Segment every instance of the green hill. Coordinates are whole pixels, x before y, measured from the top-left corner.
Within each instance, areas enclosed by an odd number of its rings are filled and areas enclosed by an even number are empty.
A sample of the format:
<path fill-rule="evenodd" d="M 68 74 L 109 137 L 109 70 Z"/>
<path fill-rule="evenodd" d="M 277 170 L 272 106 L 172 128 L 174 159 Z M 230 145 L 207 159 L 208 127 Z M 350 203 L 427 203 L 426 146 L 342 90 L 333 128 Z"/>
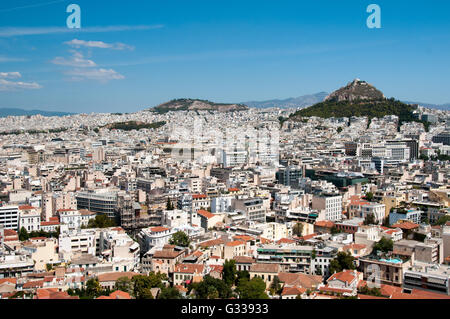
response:
<path fill-rule="evenodd" d="M 406 104 L 393 98 L 389 99 L 384 98 L 381 92 L 377 90 L 365 82 L 358 79 L 333 93 L 324 101 L 316 104 L 307 108 L 302 109 L 292 114 L 288 119 L 292 121 L 300 121 L 306 117 L 312 117 L 329 118 L 333 117 L 338 118 L 345 117 L 349 118 L 353 116 L 360 117 L 368 117 L 369 121 L 373 118 L 381 118 L 387 115 L 394 115 L 399 117 L 399 127 L 405 122 L 410 122 L 414 121 L 423 123 L 427 131 L 430 123 L 418 120 L 412 112 L 416 109 L 415 105 Z M 367 95 L 368 91 L 372 95 Z M 364 94 L 358 93 L 363 91 Z M 361 85 L 363 87 L 357 88 Z"/>

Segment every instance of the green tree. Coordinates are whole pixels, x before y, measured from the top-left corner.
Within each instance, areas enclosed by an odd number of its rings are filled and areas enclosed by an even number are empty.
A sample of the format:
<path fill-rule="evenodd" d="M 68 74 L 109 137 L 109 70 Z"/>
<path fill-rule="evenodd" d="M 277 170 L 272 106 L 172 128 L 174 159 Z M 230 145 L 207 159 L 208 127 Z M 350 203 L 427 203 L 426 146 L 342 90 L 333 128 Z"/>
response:
<path fill-rule="evenodd" d="M 241 280 L 250 280 L 250 275 L 248 271 L 247 270 L 243 270 L 241 271 L 237 271 L 237 277 L 236 275 L 235 285 L 237 286 Z"/>
<path fill-rule="evenodd" d="M 85 227 L 81 227 L 84 228 L 105 228 L 117 226 L 113 219 L 107 217 L 107 215 L 103 214 L 97 214 L 94 219 L 89 220 L 88 225 Z"/>
<path fill-rule="evenodd" d="M 237 285 L 236 291 L 241 299 L 268 299 L 268 296 L 265 292 L 266 288 L 266 284 L 260 277 L 255 277 L 250 280 L 244 279 L 240 280 L 238 287 Z"/>
<path fill-rule="evenodd" d="M 232 291 L 230 287 L 222 280 L 215 278 L 211 277 L 210 275 L 206 275 L 201 282 L 197 283 L 191 283 L 188 287 L 188 292 L 194 290 L 197 299 L 218 299 L 216 298 L 227 299 L 232 296 Z"/>
<path fill-rule="evenodd" d="M 383 237 L 374 245 L 372 250 L 373 254 L 375 254 L 379 251 L 386 253 L 393 250 L 393 241 L 384 237 Z"/>
<path fill-rule="evenodd" d="M 222 275 L 223 280 L 227 285 L 231 287 L 234 283 L 236 279 L 237 273 L 235 262 L 235 260 L 226 260 L 223 266 L 223 270 Z"/>
<path fill-rule="evenodd" d="M 158 299 L 184 299 L 179 291 L 179 290 L 174 287 L 164 287 L 161 291 L 160 296 L 159 294 Z"/>
<path fill-rule="evenodd" d="M 21 227 L 20 231 L 19 232 L 19 240 L 21 241 L 25 241 L 29 239 L 30 237 L 27 231 L 24 227 Z"/>
<path fill-rule="evenodd" d="M 163 280 L 167 279 L 165 274 L 150 272 L 149 275 L 137 275 L 132 278 L 133 286 L 133 294 L 136 299 L 154 299 L 151 293 L 150 288 L 158 288 L 162 289 L 164 287 Z"/>
<path fill-rule="evenodd" d="M 368 202 L 369 200 L 369 202 L 373 200 L 374 196 L 372 192 L 367 192 L 364 197 Z"/>
<path fill-rule="evenodd" d="M 342 130 L 342 127 L 338 127 L 337 130 L 337 132 L 338 134 L 342 132 L 343 128 Z"/>
<path fill-rule="evenodd" d="M 190 243 L 190 240 L 188 235 L 182 231 L 177 231 L 179 232 L 174 233 L 169 241 L 170 244 L 173 245 L 184 247 L 188 247 Z"/>
<path fill-rule="evenodd" d="M 116 290 L 120 290 L 131 294 L 133 291 L 133 284 L 132 280 L 125 276 L 123 277 L 118 278 L 115 284 L 115 288 Z"/>
<path fill-rule="evenodd" d="M 270 290 L 272 295 L 279 294 L 281 294 L 282 290 L 281 282 L 278 276 L 275 276 L 270 286 Z"/>
<path fill-rule="evenodd" d="M 166 206 L 166 210 L 174 210 L 174 207 L 169 197 L 168 196 Z"/>
<path fill-rule="evenodd" d="M 92 278 L 88 280 L 86 284 L 85 295 L 86 296 L 90 299 L 96 298 L 102 295 L 102 288 L 99 283 L 98 278 Z"/>
<path fill-rule="evenodd" d="M 329 270 L 330 274 L 336 273 L 345 270 L 351 270 L 355 269 L 354 261 L 354 257 L 349 253 L 342 252 L 338 252 L 336 258 L 332 259 L 330 262 Z"/>
<path fill-rule="evenodd" d="M 303 229 L 303 224 L 299 222 L 298 222 L 294 225 L 293 230 L 293 234 L 299 237 L 303 236 L 302 235 Z"/>
<path fill-rule="evenodd" d="M 435 224 L 436 225 L 443 225 L 447 223 L 449 220 L 450 222 L 450 215 L 444 215 L 439 218 Z"/>
<path fill-rule="evenodd" d="M 367 214 L 363 222 L 364 225 L 372 225 L 377 224 L 377 222 L 375 218 L 375 215 L 372 213 L 368 213 L 370 214 Z"/>

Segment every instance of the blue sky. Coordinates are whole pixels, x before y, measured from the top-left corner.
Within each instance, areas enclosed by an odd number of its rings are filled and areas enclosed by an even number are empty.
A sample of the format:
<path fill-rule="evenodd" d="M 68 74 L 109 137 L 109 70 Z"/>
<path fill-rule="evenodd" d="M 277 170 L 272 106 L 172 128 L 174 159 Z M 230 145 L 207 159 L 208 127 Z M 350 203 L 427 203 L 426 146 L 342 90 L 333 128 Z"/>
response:
<path fill-rule="evenodd" d="M 443 0 L 425 1 L 403 0 L 292 1 L 236 0 L 222 1 L 152 1 L 131 0 L 125 1 L 78 0 L 63 1 L 38 0 L 2 0 L 0 4 L 0 107 L 33 108 L 77 112 L 132 112 L 176 98 L 186 97 L 207 99 L 219 102 L 237 102 L 292 97 L 324 91 L 331 92 L 357 77 L 367 81 L 383 91 L 387 97 L 440 104 L 450 102 L 450 2 Z M 81 8 L 81 30 L 69 30 L 66 26 L 66 6 L 76 2 Z M 373 2 L 381 7 L 381 29 L 368 29 L 366 8 Z"/>

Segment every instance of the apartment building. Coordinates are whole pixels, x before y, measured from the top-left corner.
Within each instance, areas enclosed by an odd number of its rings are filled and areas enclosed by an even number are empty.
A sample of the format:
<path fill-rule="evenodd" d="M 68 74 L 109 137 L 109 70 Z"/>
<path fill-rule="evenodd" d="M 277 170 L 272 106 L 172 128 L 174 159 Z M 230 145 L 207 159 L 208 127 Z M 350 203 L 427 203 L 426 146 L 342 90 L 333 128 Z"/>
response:
<path fill-rule="evenodd" d="M 19 229 L 19 206 L 0 206 L 0 225 L 4 225 L 4 229 L 10 229 L 18 231 Z"/>
<path fill-rule="evenodd" d="M 312 209 L 319 210 L 325 210 L 325 220 L 334 221 L 338 221 L 342 220 L 342 196 L 314 196 L 312 202 Z"/>

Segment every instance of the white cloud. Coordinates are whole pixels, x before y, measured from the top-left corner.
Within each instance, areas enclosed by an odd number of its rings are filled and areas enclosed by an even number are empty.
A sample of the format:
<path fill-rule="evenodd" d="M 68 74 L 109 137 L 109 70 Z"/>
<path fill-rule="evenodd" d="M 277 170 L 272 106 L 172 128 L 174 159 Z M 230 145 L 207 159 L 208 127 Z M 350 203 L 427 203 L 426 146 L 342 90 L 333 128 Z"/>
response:
<path fill-rule="evenodd" d="M 77 29 L 70 29 L 66 27 L 4 27 L 0 28 L 0 37 L 9 37 L 17 36 L 38 35 L 50 34 L 65 33 L 98 33 L 109 32 L 132 31 L 158 29 L 165 27 L 162 25 L 142 25 L 140 26 L 117 26 L 95 27 L 84 27 Z"/>
<path fill-rule="evenodd" d="M 20 78 L 21 76 L 22 75 L 18 72 L 0 72 L 0 78 L 12 78 L 12 79 L 16 78 Z"/>
<path fill-rule="evenodd" d="M 55 57 L 52 61 L 53 64 L 68 66 L 77 67 L 95 67 L 96 63 L 95 62 L 91 60 L 85 59 L 82 53 L 75 51 L 71 51 L 73 54 L 73 56 L 67 59 L 68 58 L 59 57 Z"/>
<path fill-rule="evenodd" d="M 26 59 L 20 58 L 13 58 L 4 56 L 0 56 L 0 63 L 9 62 L 20 62 L 27 61 Z"/>
<path fill-rule="evenodd" d="M 73 40 L 65 42 L 65 44 L 69 45 L 76 48 L 84 47 L 95 48 L 100 48 L 118 50 L 132 50 L 135 48 L 134 47 L 127 45 L 123 43 L 106 43 L 102 41 L 86 41 L 77 39 L 73 39 Z"/>
<path fill-rule="evenodd" d="M 65 73 L 71 76 L 71 79 L 76 81 L 85 80 L 94 80 L 102 82 L 106 82 L 112 80 L 118 80 L 126 78 L 112 69 L 94 68 L 93 70 L 92 68 L 86 69 L 76 68 Z"/>
<path fill-rule="evenodd" d="M 4 80 L 6 79 L 0 79 L 0 91 L 13 91 L 19 89 L 38 89 L 42 88 L 42 86 L 35 82 L 23 82 L 17 81 L 19 82 Z"/>

